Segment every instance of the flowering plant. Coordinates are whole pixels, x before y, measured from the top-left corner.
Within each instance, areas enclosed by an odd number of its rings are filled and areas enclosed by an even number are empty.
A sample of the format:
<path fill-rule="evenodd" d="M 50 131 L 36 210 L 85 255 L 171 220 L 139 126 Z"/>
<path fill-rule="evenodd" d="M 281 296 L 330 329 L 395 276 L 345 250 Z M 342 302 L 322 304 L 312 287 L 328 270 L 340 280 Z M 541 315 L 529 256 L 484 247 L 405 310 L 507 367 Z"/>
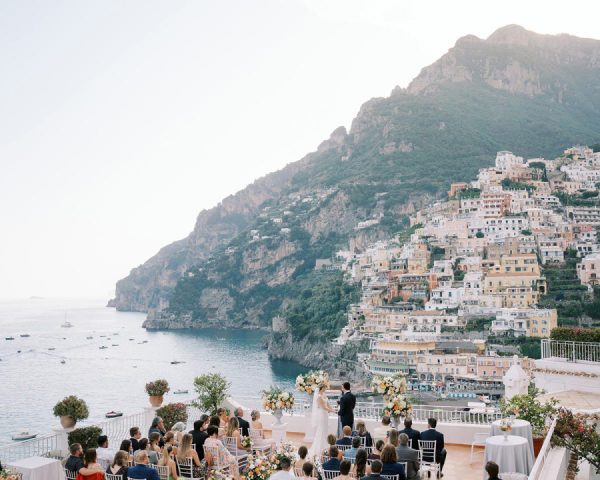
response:
<path fill-rule="evenodd" d="M 287 442 L 282 442 L 272 454 L 269 458 L 269 460 L 274 470 L 279 470 L 281 469 L 280 465 L 283 458 L 287 458 L 293 466 L 295 462 L 296 458 L 295 453 L 296 449 L 291 443 Z"/>
<path fill-rule="evenodd" d="M 388 398 L 384 401 L 384 406 L 383 415 L 393 418 L 403 417 L 409 415 L 412 411 L 412 407 L 409 402 L 407 398 L 402 395 L 395 395 Z"/>
<path fill-rule="evenodd" d="M 380 393 L 385 397 L 389 397 L 406 393 L 407 387 L 404 375 L 400 374 L 396 374 L 392 376 L 375 376 L 373 380 L 373 389 L 375 393 Z"/>
<path fill-rule="evenodd" d="M 212 469 L 208 474 L 206 478 L 208 479 L 206 480 L 225 480 L 229 477 L 219 469 Z"/>
<path fill-rule="evenodd" d="M 242 478 L 248 480 L 265 480 L 269 479 L 272 473 L 273 468 L 269 461 L 264 457 L 255 457 L 251 455 L 247 455 L 248 463 L 244 469 L 242 473 Z"/>
<path fill-rule="evenodd" d="M 89 412 L 87 405 L 85 401 L 73 395 L 71 395 L 66 397 L 55 405 L 53 409 L 54 415 L 58 417 L 68 416 L 76 421 L 88 418 Z"/>
<path fill-rule="evenodd" d="M 179 402 L 175 403 L 170 403 L 161 407 L 156 410 L 156 415 L 162 418 L 166 429 L 169 430 L 177 423 L 180 422 L 187 423 L 188 418 L 187 407 L 184 403 Z"/>
<path fill-rule="evenodd" d="M 267 390 L 262 391 L 262 399 L 264 408 L 268 411 L 283 410 L 291 411 L 294 404 L 294 398 L 292 394 L 283 390 L 276 386 L 274 386 Z"/>
<path fill-rule="evenodd" d="M 553 445 L 557 446 L 566 447 L 573 455 L 585 459 L 600 472 L 600 434 L 597 429 L 598 425 L 598 420 L 597 416 L 580 414 L 575 414 L 569 410 L 562 408 L 557 411 L 557 418 L 556 425 L 552 439 Z"/>
<path fill-rule="evenodd" d="M 557 401 L 553 399 L 543 404 L 537 398 L 541 392 L 540 390 L 533 388 L 526 394 L 516 395 L 509 400 L 501 399 L 500 406 L 502 413 L 506 416 L 513 415 L 517 418 L 528 421 L 532 427 L 532 432 L 534 436 L 542 436 L 546 430 L 546 419 L 555 415 Z"/>
<path fill-rule="evenodd" d="M 21 480 L 22 478 L 22 474 L 20 473 L 15 472 L 11 470 L 0 470 L 0 479 L 3 480 Z"/>
<path fill-rule="evenodd" d="M 166 379 L 159 379 L 152 382 L 147 383 L 145 387 L 146 391 L 149 396 L 161 396 L 170 391 L 170 387 Z"/>
<path fill-rule="evenodd" d="M 330 386 L 330 382 L 328 373 L 321 370 L 316 371 L 311 371 L 303 375 L 299 375 L 296 379 L 296 388 L 297 390 L 305 392 L 310 395 L 323 385 L 329 388 Z"/>
<path fill-rule="evenodd" d="M 251 438 L 247 436 L 245 436 L 241 438 L 241 446 L 246 449 L 250 449 L 252 447 L 253 443 Z"/>

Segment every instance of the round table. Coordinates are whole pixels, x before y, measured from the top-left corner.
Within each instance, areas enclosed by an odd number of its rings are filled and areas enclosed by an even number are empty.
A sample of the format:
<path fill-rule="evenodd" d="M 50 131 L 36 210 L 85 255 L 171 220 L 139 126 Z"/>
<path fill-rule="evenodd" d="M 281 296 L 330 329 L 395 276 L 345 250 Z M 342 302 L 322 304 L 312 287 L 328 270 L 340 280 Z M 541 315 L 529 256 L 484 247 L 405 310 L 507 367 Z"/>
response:
<path fill-rule="evenodd" d="M 528 442 L 530 448 L 533 456 L 533 451 L 532 430 L 530 422 L 520 419 L 514 419 L 512 423 L 510 434 L 516 436 L 525 438 Z M 491 430 L 491 435 L 494 436 L 499 435 L 503 435 L 503 433 L 500 429 L 501 423 L 502 425 L 502 420 L 497 420 L 492 423 Z"/>
<path fill-rule="evenodd" d="M 42 457 L 31 457 L 11 462 L 8 466 L 12 467 L 19 472 L 23 474 L 23 480 L 65 480 L 65 475 L 64 470 L 60 461 L 55 459 Z"/>
<path fill-rule="evenodd" d="M 533 467 L 534 461 L 533 455 L 528 443 L 527 439 L 519 436 L 509 435 L 505 439 L 504 435 L 488 437 L 485 442 L 484 465 L 489 461 L 493 461 L 498 464 L 501 472 L 516 472 L 528 475 Z M 484 478 L 488 478 L 484 470 Z"/>

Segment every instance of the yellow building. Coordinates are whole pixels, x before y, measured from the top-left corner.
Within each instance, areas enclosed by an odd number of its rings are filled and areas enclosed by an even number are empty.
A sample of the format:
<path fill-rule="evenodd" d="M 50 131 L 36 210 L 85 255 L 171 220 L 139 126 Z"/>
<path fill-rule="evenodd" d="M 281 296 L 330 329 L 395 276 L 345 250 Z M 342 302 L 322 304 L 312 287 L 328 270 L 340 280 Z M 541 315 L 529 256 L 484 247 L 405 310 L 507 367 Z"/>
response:
<path fill-rule="evenodd" d="M 522 254 L 518 255 L 505 255 L 501 257 L 499 263 L 493 265 L 485 276 L 483 294 L 502 296 L 502 307 L 526 307 L 539 303 L 540 295 L 546 293 L 546 280 L 541 275 L 540 267 L 535 254 Z"/>

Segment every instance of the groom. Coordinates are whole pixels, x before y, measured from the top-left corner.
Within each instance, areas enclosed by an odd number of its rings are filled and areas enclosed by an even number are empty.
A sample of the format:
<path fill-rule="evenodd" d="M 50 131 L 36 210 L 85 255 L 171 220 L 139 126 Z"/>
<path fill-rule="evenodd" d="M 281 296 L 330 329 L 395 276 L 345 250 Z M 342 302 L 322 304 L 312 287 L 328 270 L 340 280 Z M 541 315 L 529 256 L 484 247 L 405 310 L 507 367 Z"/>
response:
<path fill-rule="evenodd" d="M 341 429 L 345 426 L 349 426 L 353 430 L 354 422 L 354 413 L 353 413 L 356 403 L 356 399 L 354 395 L 350 392 L 351 387 L 349 382 L 344 382 L 342 386 L 342 394 L 338 402 L 339 406 L 338 414 L 340 418 Z"/>

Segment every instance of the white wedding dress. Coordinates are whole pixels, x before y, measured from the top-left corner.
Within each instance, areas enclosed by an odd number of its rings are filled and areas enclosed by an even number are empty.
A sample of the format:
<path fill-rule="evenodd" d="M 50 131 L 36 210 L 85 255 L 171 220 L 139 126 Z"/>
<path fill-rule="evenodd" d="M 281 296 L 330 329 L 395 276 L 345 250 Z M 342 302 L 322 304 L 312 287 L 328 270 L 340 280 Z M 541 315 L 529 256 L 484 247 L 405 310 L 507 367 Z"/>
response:
<path fill-rule="evenodd" d="M 320 458 L 321 454 L 328 448 L 327 438 L 328 434 L 328 411 L 320 404 L 327 401 L 323 398 L 319 402 L 319 394 L 315 393 L 313 401 L 312 417 L 311 421 L 312 427 L 314 429 L 314 439 L 309 451 L 309 458 L 315 457 Z"/>

